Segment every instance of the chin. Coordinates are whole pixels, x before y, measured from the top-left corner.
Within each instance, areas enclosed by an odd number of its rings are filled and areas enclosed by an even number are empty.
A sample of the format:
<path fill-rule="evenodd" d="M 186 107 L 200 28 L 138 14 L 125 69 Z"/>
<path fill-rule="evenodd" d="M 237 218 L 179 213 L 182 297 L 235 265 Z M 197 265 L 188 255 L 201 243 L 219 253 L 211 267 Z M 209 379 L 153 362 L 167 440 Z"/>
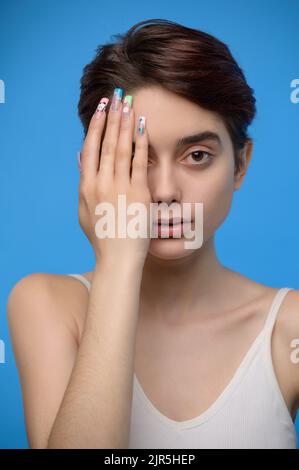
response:
<path fill-rule="evenodd" d="M 168 260 L 186 258 L 192 255 L 197 250 L 193 249 L 186 249 L 184 245 L 186 239 L 182 238 L 156 238 L 151 240 L 151 241 L 148 253 L 152 256 L 159 259 Z"/>

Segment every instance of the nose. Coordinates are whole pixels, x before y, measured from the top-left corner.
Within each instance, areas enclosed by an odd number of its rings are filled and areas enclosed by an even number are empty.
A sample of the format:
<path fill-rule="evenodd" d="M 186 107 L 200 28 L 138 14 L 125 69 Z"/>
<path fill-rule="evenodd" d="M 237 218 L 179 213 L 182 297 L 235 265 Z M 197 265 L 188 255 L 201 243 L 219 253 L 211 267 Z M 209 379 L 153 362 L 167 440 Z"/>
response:
<path fill-rule="evenodd" d="M 153 201 L 154 202 L 159 204 L 163 202 L 169 205 L 174 202 L 179 202 L 181 199 L 181 188 L 178 180 L 176 176 L 173 168 L 171 168 L 171 164 L 164 162 L 164 165 L 157 165 L 153 172 L 149 172 L 148 182 Z"/>

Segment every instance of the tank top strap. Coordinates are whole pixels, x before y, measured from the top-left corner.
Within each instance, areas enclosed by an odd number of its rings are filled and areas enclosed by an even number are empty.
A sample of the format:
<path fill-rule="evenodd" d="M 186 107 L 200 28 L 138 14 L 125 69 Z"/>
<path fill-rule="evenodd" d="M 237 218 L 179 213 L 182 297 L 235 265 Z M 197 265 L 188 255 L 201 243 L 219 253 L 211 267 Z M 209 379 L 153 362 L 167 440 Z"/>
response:
<path fill-rule="evenodd" d="M 88 291 L 90 291 L 90 289 L 91 285 L 89 280 L 87 280 L 87 278 L 80 274 L 66 274 L 69 276 L 73 277 L 77 279 L 87 287 Z"/>
<path fill-rule="evenodd" d="M 287 287 L 283 287 L 278 290 L 273 300 L 263 328 L 264 332 L 267 336 L 270 336 L 272 332 L 280 307 L 288 291 L 292 290 L 292 288 Z"/>

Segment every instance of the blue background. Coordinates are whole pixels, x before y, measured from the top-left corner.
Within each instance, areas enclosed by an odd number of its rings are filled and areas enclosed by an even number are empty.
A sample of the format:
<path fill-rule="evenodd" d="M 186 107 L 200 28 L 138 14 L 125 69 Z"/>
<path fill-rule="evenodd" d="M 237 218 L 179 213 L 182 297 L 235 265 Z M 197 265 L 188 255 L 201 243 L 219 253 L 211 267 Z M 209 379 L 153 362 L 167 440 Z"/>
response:
<path fill-rule="evenodd" d="M 0 0 L 0 77 L 5 83 L 5 103 L 0 105 L 0 153 L 1 157 L 0 202 L 1 223 L 0 238 L 1 255 L 0 338 L 5 341 L 6 362 L 0 365 L 0 448 L 27 448 L 20 387 L 9 337 L 6 316 L 7 297 L 14 284 L 22 277 L 32 272 L 76 273 L 94 270 L 93 250 L 78 223 L 77 206 L 78 174 L 76 155 L 82 144 L 83 134 L 76 107 L 79 97 L 79 83 L 84 65 L 92 60 L 97 45 L 110 41 L 113 34 L 122 33 L 138 21 L 151 18 L 165 18 L 211 33 L 227 44 L 255 91 L 258 112 L 254 123 L 249 130 L 255 141 L 254 154 L 242 188 L 236 193 L 230 214 L 216 234 L 217 251 L 223 264 L 255 280 L 273 286 L 299 288 L 298 265 L 298 185 L 299 163 L 298 146 L 299 104 L 290 103 L 291 81 L 299 76 L 298 50 L 299 38 L 299 1 L 280 1 L 192 1 L 108 2 L 91 0 L 69 1 Z"/>

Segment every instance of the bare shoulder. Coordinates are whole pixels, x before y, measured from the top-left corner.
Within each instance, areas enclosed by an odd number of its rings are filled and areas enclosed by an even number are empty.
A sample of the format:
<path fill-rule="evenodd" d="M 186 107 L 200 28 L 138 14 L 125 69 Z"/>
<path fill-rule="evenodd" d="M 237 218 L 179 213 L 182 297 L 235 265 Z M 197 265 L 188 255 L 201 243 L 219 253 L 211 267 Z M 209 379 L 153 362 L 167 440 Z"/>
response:
<path fill-rule="evenodd" d="M 62 274 L 38 273 L 31 273 L 21 278 L 12 288 L 9 294 L 7 302 L 7 309 L 8 319 L 12 316 L 18 316 L 19 321 L 28 321 L 28 315 L 37 315 L 42 319 L 49 315 L 51 316 L 51 321 L 56 321 L 65 325 L 76 338 L 78 337 L 79 329 L 81 323 L 82 309 L 86 302 L 87 290 L 85 286 L 77 280 L 70 276 Z M 34 307 L 29 309 L 25 319 L 24 314 L 27 305 Z"/>
<path fill-rule="evenodd" d="M 282 344 L 287 345 L 291 347 L 291 341 L 297 339 L 299 344 L 299 290 L 291 288 L 291 289 L 287 291 L 281 303 L 275 323 L 275 332 Z M 257 293 L 251 296 L 259 302 L 260 300 L 264 311 L 268 312 L 266 306 L 270 307 L 276 296 L 281 289 L 282 288 L 277 288 L 253 281 L 241 275 L 241 277 L 245 287 L 245 291 Z M 297 367 L 298 371 L 297 374 L 299 374 L 299 364 Z"/>
<path fill-rule="evenodd" d="M 237 297 L 242 298 L 242 304 L 254 305 L 257 312 L 263 316 L 263 321 L 265 320 L 265 316 L 269 311 L 269 309 L 281 288 L 272 287 L 262 283 L 256 282 L 249 278 L 231 270 L 228 270 L 231 281 L 228 285 L 228 292 L 232 295 L 234 291 L 238 293 Z M 274 340 L 286 351 L 290 351 L 291 341 L 295 348 L 296 338 L 299 344 L 299 290 L 291 288 L 285 295 L 280 306 L 276 319 L 274 329 Z M 299 363 L 297 367 L 291 362 L 292 375 L 293 374 L 298 376 L 297 383 L 299 380 Z M 297 387 L 299 392 L 299 382 Z"/>
<path fill-rule="evenodd" d="M 272 357 L 275 371 L 280 385 L 287 402 L 294 415 L 299 407 L 299 290 L 292 288 L 288 290 L 283 298 L 276 316 L 271 338 L 272 340 Z M 254 311 L 258 311 L 258 316 L 262 315 L 263 324 L 273 302 L 281 288 L 272 287 L 252 280 L 236 272 L 229 271 L 235 290 L 241 298 L 248 299 L 249 305 L 255 305 Z"/>
<path fill-rule="evenodd" d="M 84 306 L 87 301 L 86 287 L 72 276 L 42 273 L 34 273 L 23 277 L 11 289 L 7 302 L 7 314 L 14 355 L 21 383 L 25 413 L 27 434 L 30 447 L 37 448 L 45 448 L 50 431 L 67 386 L 75 360 L 78 349 L 78 340 L 80 317 L 85 310 Z"/>
<path fill-rule="evenodd" d="M 281 313 L 276 320 L 280 323 L 282 333 L 289 339 L 292 338 L 299 338 L 299 290 L 291 288 L 286 294 L 281 307 Z"/>
<path fill-rule="evenodd" d="M 275 372 L 281 390 L 294 421 L 299 404 L 299 290 L 292 288 L 285 293 L 276 316 L 271 336 L 272 350 L 272 359 Z M 273 291 L 269 305 L 271 304 L 280 290 L 280 288 L 271 288 Z"/>
<path fill-rule="evenodd" d="M 299 406 L 299 289 L 291 289 L 286 295 L 281 306 L 281 308 L 277 318 L 276 327 L 279 332 L 279 340 L 284 351 L 286 351 L 286 367 L 288 371 L 289 380 L 292 385 Z"/>
<path fill-rule="evenodd" d="M 281 342 L 288 346 L 290 351 L 295 348 L 295 343 L 299 348 L 299 290 L 293 288 L 288 291 L 284 297 L 277 316 L 275 324 L 275 329 L 278 330 Z M 299 382 L 299 355 L 298 353 L 297 367 L 292 367 L 295 363 L 290 362 L 291 367 L 294 373 L 297 371 L 298 381 Z M 299 391 L 299 383 L 298 382 L 298 391 Z"/>

